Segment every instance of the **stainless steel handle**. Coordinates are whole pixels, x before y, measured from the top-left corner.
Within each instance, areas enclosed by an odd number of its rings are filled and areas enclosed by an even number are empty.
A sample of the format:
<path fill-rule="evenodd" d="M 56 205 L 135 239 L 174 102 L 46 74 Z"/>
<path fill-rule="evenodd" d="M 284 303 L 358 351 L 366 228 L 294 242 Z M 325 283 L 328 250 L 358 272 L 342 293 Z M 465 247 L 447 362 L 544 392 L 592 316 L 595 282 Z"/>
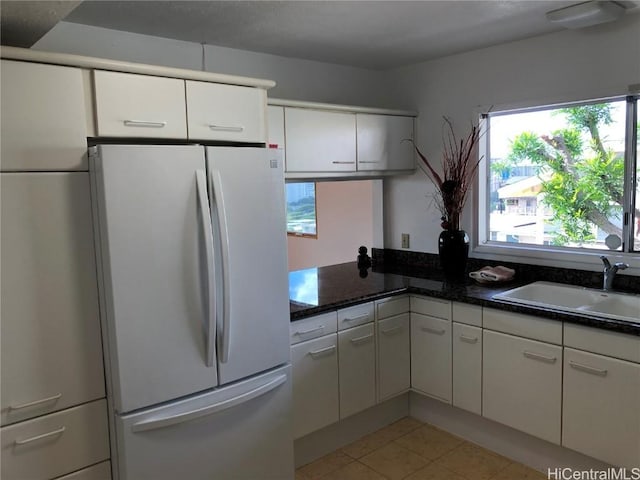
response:
<path fill-rule="evenodd" d="M 369 318 L 369 314 L 363 314 L 365 315 L 361 315 L 351 318 L 346 317 L 342 320 L 345 322 L 352 322 L 357 321 L 368 320 Z"/>
<path fill-rule="evenodd" d="M 331 163 L 336 164 L 355 164 L 355 161 L 334 161 Z"/>
<path fill-rule="evenodd" d="M 525 350 L 524 352 L 523 350 L 523 355 L 528 358 L 552 364 L 556 362 L 557 358 L 556 357 L 552 357 L 537 353 Z"/>
<path fill-rule="evenodd" d="M 459 337 L 461 341 L 472 344 L 474 344 L 478 342 L 478 337 L 472 337 L 461 334 Z"/>
<path fill-rule="evenodd" d="M 374 335 L 373 334 L 370 334 L 351 339 L 350 340 L 351 343 L 355 345 L 365 343 L 370 339 L 372 339 Z"/>
<path fill-rule="evenodd" d="M 445 333 L 447 331 L 444 329 L 437 329 L 423 326 L 419 329 L 422 331 L 434 334 L 441 335 Z"/>
<path fill-rule="evenodd" d="M 213 367 L 215 364 L 214 353 L 215 355 L 215 325 L 216 305 L 215 282 L 215 259 L 213 247 L 213 235 L 211 217 L 206 189 L 206 175 L 204 170 L 196 170 L 196 182 L 199 205 L 200 218 L 203 232 L 205 248 L 207 279 L 206 294 L 208 307 L 205 322 L 206 344 L 205 363 L 207 367 Z"/>
<path fill-rule="evenodd" d="M 134 120 L 124 120 L 123 122 L 125 126 L 132 127 L 156 128 L 162 128 L 167 125 L 167 121 L 162 121 L 158 122 L 156 121 Z"/>
<path fill-rule="evenodd" d="M 403 326 L 401 325 L 387 329 L 381 329 L 381 333 L 385 334 L 386 335 L 391 335 L 402 330 Z"/>
<path fill-rule="evenodd" d="M 212 130 L 216 131 L 237 132 L 239 133 L 244 131 L 245 127 L 240 125 L 234 126 L 219 125 L 213 124 L 209 124 L 209 128 Z"/>
<path fill-rule="evenodd" d="M 162 428 L 181 423 L 197 418 L 210 415 L 233 407 L 265 394 L 283 384 L 287 378 L 286 374 L 282 374 L 272 380 L 249 391 L 235 397 L 201 408 L 191 411 L 174 415 L 169 415 L 165 417 L 153 418 L 133 424 L 131 428 L 133 432 L 137 432 Z"/>
<path fill-rule="evenodd" d="M 230 289 L 229 274 L 230 270 L 229 259 L 229 250 L 230 246 L 228 236 L 228 231 L 226 221 L 226 212 L 223 189 L 220 174 L 219 172 L 211 172 L 211 178 L 212 196 L 216 210 L 219 226 L 221 246 L 222 268 L 222 277 L 223 281 L 222 290 L 223 291 L 222 320 L 220 342 L 219 346 L 220 350 L 220 362 L 225 363 L 228 361 L 230 352 L 230 338 L 231 318 Z"/>
<path fill-rule="evenodd" d="M 14 443 L 16 445 L 23 445 L 54 436 L 62 434 L 67 428 L 63 426 L 53 431 L 49 432 L 39 435 L 21 440 L 15 440 Z"/>
<path fill-rule="evenodd" d="M 317 327 L 312 329 L 301 331 L 296 331 L 293 335 L 302 336 L 307 335 L 313 333 L 320 331 L 320 332 L 324 331 L 324 325 L 321 325 Z"/>
<path fill-rule="evenodd" d="M 317 350 L 313 351 L 309 351 L 308 353 L 311 357 L 316 358 L 327 355 L 336 351 L 336 345 L 331 345 L 331 346 Z"/>
<path fill-rule="evenodd" d="M 606 376 L 608 372 L 606 369 L 601 369 L 593 367 L 570 360 L 569 363 L 571 367 L 575 369 L 583 372 L 592 374 L 600 376 Z"/>
<path fill-rule="evenodd" d="M 62 397 L 62 393 L 58 393 L 58 394 L 42 399 L 22 404 L 16 405 L 11 405 L 7 408 L 10 410 L 18 410 L 35 406 L 45 403 L 50 402 L 56 401 Z"/>
<path fill-rule="evenodd" d="M 359 160 L 358 163 L 368 164 L 379 163 L 381 162 L 377 161 L 369 161 Z"/>

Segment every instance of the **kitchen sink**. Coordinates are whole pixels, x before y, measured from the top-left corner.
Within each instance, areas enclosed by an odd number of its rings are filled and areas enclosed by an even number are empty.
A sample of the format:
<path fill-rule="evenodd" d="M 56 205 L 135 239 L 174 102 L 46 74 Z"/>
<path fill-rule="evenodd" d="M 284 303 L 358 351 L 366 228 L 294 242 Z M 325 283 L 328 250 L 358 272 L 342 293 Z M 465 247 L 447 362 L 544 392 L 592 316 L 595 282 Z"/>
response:
<path fill-rule="evenodd" d="M 493 299 L 517 304 L 534 306 L 574 313 L 584 313 L 597 316 L 636 322 L 640 322 L 640 295 L 627 294 L 600 290 L 550 282 L 533 282 L 533 283 L 494 295 Z"/>

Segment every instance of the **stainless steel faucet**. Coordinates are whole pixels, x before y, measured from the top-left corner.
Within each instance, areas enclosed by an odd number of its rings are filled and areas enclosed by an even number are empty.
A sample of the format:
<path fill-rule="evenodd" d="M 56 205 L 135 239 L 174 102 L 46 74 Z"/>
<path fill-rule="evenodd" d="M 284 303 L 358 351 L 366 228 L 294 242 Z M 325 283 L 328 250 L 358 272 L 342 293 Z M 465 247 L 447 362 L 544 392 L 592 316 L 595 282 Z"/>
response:
<path fill-rule="evenodd" d="M 610 290 L 612 287 L 613 281 L 618 270 L 626 270 L 629 266 L 628 264 L 620 262 L 612 265 L 605 255 L 599 257 L 604 262 L 603 279 L 603 290 L 606 291 Z"/>

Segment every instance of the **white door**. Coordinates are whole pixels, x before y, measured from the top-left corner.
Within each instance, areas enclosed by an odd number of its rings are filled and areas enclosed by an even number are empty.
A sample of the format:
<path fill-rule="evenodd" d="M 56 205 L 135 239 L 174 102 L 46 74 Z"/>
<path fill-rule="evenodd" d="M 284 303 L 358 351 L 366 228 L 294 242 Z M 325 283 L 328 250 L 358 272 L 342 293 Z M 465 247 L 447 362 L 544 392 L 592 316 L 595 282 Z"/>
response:
<path fill-rule="evenodd" d="M 366 409 L 374 405 L 376 401 L 375 341 L 375 332 L 373 322 L 338 332 L 338 348 L 340 415 L 341 420 Z"/>
<path fill-rule="evenodd" d="M 420 314 L 412 311 L 411 316 L 411 384 L 414 389 L 447 402 L 451 401 L 452 380 L 451 369 L 452 362 L 451 327 L 451 321 Z"/>
<path fill-rule="evenodd" d="M 207 257 L 211 257 L 211 233 L 206 188 L 204 150 L 196 146 L 137 146 L 103 145 L 98 148 L 98 156 L 90 159 L 96 198 L 102 270 L 103 313 L 107 335 L 105 339 L 109 348 L 110 370 L 116 411 L 121 413 L 166 401 L 214 387 L 217 383 L 214 341 L 213 316 L 207 307 L 211 298 L 207 272 Z"/>
<path fill-rule="evenodd" d="M 222 479 L 229 480 L 293 480 L 293 443 L 291 433 L 291 395 L 290 366 L 218 390 L 160 407 L 116 418 L 116 429 L 118 457 L 117 468 L 120 480 L 173 480 L 177 479 L 202 480 Z"/>
<path fill-rule="evenodd" d="M 221 384 L 234 381 L 290 362 L 288 283 L 283 163 L 281 152 L 274 149 L 227 147 L 207 147 L 207 154 L 210 184 L 211 209 L 217 257 L 216 268 L 218 275 L 216 299 L 218 330 L 218 366 Z"/>
<path fill-rule="evenodd" d="M 382 401 L 407 391 L 410 387 L 410 315 L 408 312 L 385 319 L 378 322 L 378 400 Z"/>

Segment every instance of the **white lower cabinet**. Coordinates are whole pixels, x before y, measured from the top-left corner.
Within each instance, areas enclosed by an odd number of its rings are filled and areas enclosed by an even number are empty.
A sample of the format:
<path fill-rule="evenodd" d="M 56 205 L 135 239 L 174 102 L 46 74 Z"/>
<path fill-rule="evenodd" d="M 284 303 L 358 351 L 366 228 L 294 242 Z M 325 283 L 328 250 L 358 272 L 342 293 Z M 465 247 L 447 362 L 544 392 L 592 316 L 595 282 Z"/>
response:
<path fill-rule="evenodd" d="M 51 479 L 109 459 L 109 452 L 106 400 L 100 400 L 1 428 L 2 459 L 1 478 L 9 480 L 17 479 L 40 480 Z"/>
<path fill-rule="evenodd" d="M 294 438 L 299 438 L 339 420 L 338 359 L 337 334 L 332 334 L 297 344 L 291 347 L 293 378 L 293 420 Z"/>
<path fill-rule="evenodd" d="M 411 311 L 411 385 L 413 389 L 447 402 L 451 402 L 452 375 L 451 370 L 452 349 L 451 338 L 451 321 L 416 313 Z"/>
<path fill-rule="evenodd" d="M 550 344 L 486 330 L 483 331 L 483 369 L 482 406 L 483 416 L 556 444 L 560 444 L 562 384 L 562 347 Z"/>
<path fill-rule="evenodd" d="M 111 480 L 111 465 L 109 461 L 105 461 L 87 468 L 86 468 L 58 478 L 55 480 Z"/>
<path fill-rule="evenodd" d="M 339 381 L 340 403 L 340 420 L 375 405 L 376 401 L 375 343 L 375 332 L 373 322 L 338 332 L 339 356 Z"/>
<path fill-rule="evenodd" d="M 381 320 L 377 323 L 378 353 L 378 400 L 382 401 L 405 392 L 410 388 L 410 313 L 405 313 Z"/>
<path fill-rule="evenodd" d="M 636 467 L 640 466 L 640 364 L 577 350 L 564 348 L 563 418 L 562 445 L 569 448 L 617 466 Z"/>
<path fill-rule="evenodd" d="M 452 405 L 472 412 L 481 415 L 482 409 L 482 329 L 476 327 L 453 322 L 452 347 L 453 352 L 452 369 Z"/>

